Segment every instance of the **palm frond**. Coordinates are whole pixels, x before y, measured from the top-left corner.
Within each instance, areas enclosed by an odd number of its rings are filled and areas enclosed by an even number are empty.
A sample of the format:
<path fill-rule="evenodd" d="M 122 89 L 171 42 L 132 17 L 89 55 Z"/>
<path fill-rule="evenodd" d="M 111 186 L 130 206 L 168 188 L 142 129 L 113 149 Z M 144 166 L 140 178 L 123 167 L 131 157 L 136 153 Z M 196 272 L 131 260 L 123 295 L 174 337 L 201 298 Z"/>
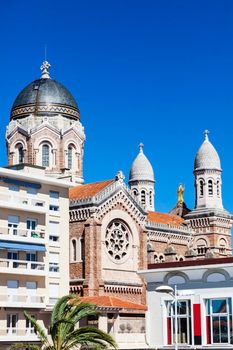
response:
<path fill-rule="evenodd" d="M 68 311 L 71 307 L 71 306 L 69 303 L 70 300 L 76 298 L 76 295 L 70 294 L 59 299 L 56 303 L 53 309 L 51 317 L 51 325 L 57 321 L 55 320 L 57 320 L 64 316 L 64 313 Z"/>
<path fill-rule="evenodd" d="M 70 311 L 69 317 L 70 316 L 73 320 L 74 318 L 76 323 L 77 322 L 83 318 L 86 317 L 99 314 L 98 313 L 96 304 L 92 304 L 84 302 L 80 302 L 79 304 L 73 306 L 73 307 Z"/>
<path fill-rule="evenodd" d="M 98 344 L 103 348 L 110 346 L 116 349 L 117 349 L 117 345 L 114 339 L 108 334 L 97 328 L 90 326 L 85 326 L 75 330 L 67 336 L 67 337 L 64 344 L 65 345 L 64 349 L 72 349 L 72 346 L 79 344 L 93 345 Z"/>
<path fill-rule="evenodd" d="M 49 329 L 50 336 L 48 336 L 42 327 L 38 324 L 36 320 L 26 312 L 24 312 L 25 316 L 32 324 L 36 333 L 39 337 L 41 341 L 43 350 L 79 350 L 80 348 L 88 350 L 88 349 L 103 350 L 110 346 L 111 347 L 117 349 L 117 345 L 114 339 L 108 334 L 102 331 L 97 328 L 88 326 L 76 328 L 76 325 L 81 319 L 89 316 L 98 315 L 97 306 L 89 303 L 80 302 L 76 295 L 69 294 L 63 297 L 55 304 L 51 317 L 51 321 Z M 13 350 L 20 349 L 19 347 Z"/>
<path fill-rule="evenodd" d="M 30 321 L 34 328 L 35 332 L 39 337 L 42 343 L 46 346 L 51 346 L 48 339 L 47 335 L 44 330 L 38 323 L 35 318 L 30 315 L 25 311 L 24 310 L 24 314 L 27 320 L 28 319 Z"/>

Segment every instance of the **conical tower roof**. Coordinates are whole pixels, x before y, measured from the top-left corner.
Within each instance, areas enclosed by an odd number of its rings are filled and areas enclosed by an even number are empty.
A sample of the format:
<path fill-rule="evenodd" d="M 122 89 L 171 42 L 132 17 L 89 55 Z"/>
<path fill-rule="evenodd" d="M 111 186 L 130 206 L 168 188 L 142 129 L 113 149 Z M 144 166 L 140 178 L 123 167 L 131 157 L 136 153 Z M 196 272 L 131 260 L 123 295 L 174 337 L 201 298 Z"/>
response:
<path fill-rule="evenodd" d="M 208 135 L 209 132 L 206 130 L 204 134 L 205 134 L 205 139 L 198 151 L 195 158 L 194 167 L 194 171 L 201 170 L 209 169 L 220 170 L 221 172 L 221 166 L 220 159 L 216 150 L 212 144 L 209 140 Z"/>
<path fill-rule="evenodd" d="M 141 180 L 154 182 L 154 172 L 152 167 L 151 164 L 148 159 L 145 155 L 143 151 L 143 145 L 144 144 L 140 143 L 139 148 L 139 153 L 135 159 L 131 167 L 129 177 L 129 182 Z"/>

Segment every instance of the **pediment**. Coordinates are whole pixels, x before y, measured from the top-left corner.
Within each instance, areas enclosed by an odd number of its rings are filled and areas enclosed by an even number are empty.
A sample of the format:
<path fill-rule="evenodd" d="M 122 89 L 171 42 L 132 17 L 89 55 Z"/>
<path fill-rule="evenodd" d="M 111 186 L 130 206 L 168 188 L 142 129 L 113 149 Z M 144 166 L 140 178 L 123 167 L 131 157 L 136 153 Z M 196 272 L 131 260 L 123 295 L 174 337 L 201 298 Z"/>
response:
<path fill-rule="evenodd" d="M 47 130 L 53 133 L 54 135 L 59 136 L 60 136 L 60 131 L 52 125 L 47 121 L 44 122 L 40 125 L 37 127 L 33 129 L 32 128 L 31 135 L 32 136 L 33 136 L 39 133 L 43 130 Z"/>
<path fill-rule="evenodd" d="M 64 139 L 70 137 L 70 136 L 74 137 L 74 136 L 79 138 L 80 142 L 84 142 L 82 141 L 85 140 L 85 136 L 84 131 L 77 127 L 73 125 L 70 126 L 70 127 L 63 132 L 63 137 Z"/>
<path fill-rule="evenodd" d="M 29 136 L 27 129 L 23 128 L 23 126 L 19 124 L 15 124 L 15 125 L 11 130 L 9 133 L 7 129 L 6 136 L 7 140 L 9 140 L 13 137 L 18 133 L 27 137 Z"/>

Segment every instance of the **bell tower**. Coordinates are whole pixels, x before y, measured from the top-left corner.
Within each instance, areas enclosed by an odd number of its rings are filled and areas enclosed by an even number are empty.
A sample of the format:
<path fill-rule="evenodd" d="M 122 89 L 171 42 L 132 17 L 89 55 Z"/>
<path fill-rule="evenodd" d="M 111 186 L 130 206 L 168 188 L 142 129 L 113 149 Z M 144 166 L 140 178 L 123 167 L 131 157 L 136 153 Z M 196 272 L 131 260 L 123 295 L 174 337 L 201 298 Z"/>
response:
<path fill-rule="evenodd" d="M 204 208 L 210 208 L 223 209 L 222 198 L 222 182 L 221 175 L 222 171 L 220 161 L 218 154 L 213 146 L 210 142 L 208 137 L 209 131 L 205 130 L 204 134 L 205 138 L 203 143 L 198 151 L 196 156 L 194 165 L 195 187 L 195 209 Z"/>
<path fill-rule="evenodd" d="M 185 219 L 188 225 L 192 228 L 195 233 L 194 238 L 194 246 L 199 256 L 218 257 L 230 256 L 232 247 L 231 237 L 232 215 L 223 208 L 222 197 L 222 180 L 221 175 L 222 171 L 221 166 L 220 159 L 217 152 L 208 137 L 209 132 L 206 130 L 204 133 L 204 140 L 196 155 L 194 165 L 195 189 L 195 209 L 186 215 Z"/>

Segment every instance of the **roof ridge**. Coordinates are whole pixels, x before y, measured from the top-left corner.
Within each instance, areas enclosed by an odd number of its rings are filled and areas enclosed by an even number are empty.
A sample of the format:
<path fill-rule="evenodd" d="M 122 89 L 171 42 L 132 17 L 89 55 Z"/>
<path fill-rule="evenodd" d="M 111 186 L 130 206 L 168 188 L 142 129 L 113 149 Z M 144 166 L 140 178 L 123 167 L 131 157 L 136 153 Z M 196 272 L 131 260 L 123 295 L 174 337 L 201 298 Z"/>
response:
<path fill-rule="evenodd" d="M 110 179 L 108 180 L 100 181 L 82 185 L 78 185 L 70 189 L 69 194 L 70 201 L 71 200 L 76 200 L 89 198 L 93 197 L 99 193 L 107 187 L 107 186 L 111 184 L 116 180 L 112 179 Z"/>

